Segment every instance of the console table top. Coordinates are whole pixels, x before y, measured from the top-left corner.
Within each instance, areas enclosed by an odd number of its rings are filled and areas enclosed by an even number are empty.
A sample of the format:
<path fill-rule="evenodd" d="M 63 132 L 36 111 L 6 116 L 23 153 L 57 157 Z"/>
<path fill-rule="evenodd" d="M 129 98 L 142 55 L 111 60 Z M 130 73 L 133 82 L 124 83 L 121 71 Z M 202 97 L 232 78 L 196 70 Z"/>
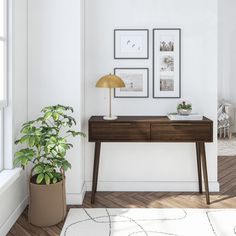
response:
<path fill-rule="evenodd" d="M 103 116 L 92 116 L 89 120 L 89 122 L 109 122 L 107 123 L 113 122 L 111 123 L 118 122 L 180 122 L 184 123 L 188 122 L 192 123 L 199 122 L 213 122 L 213 121 L 204 116 L 203 119 L 204 120 L 171 120 L 166 116 L 117 116 L 119 117 L 115 120 L 105 120 L 104 121 Z"/>

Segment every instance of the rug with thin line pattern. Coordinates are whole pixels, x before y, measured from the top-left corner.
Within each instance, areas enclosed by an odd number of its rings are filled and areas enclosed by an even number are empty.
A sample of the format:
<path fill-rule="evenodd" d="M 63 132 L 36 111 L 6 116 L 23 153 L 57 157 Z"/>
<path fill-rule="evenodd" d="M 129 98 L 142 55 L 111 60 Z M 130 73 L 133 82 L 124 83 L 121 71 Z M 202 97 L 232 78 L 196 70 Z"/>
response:
<path fill-rule="evenodd" d="M 145 208 L 147 209 L 133 208 L 127 209 L 97 208 L 91 209 L 75 208 L 70 210 L 60 236 L 169 236 L 236 236 L 236 209 L 153 209 Z"/>

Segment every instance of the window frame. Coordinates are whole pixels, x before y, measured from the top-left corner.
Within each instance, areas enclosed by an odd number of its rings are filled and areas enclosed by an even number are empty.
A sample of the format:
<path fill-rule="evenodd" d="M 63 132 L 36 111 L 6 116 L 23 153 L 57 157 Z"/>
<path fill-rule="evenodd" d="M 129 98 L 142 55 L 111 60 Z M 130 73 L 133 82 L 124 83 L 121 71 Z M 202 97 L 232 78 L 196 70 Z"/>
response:
<path fill-rule="evenodd" d="M 13 142 L 14 144 L 13 129 L 13 72 L 13 59 L 14 59 L 13 55 L 14 51 L 13 44 L 13 21 L 14 23 L 13 14 L 13 0 L 4 0 L 5 6 L 5 46 L 5 67 L 4 90 L 5 94 L 4 99 L 0 104 L 0 108 L 2 116 L 2 131 L 3 129 L 2 136 L 2 140 L 0 140 L 2 147 L 1 154 L 0 158 L 2 163 L 2 169 L 0 169 L 0 173 L 3 170 L 8 170 L 13 169 L 14 149 Z"/>
<path fill-rule="evenodd" d="M 4 110 L 7 105 L 7 80 L 8 60 L 8 5 L 7 0 L 2 0 L 3 8 L 2 23 L 3 21 L 3 35 L 0 35 L 0 42 L 2 43 L 3 47 L 3 79 L 1 83 L 1 86 L 3 86 L 3 95 L 0 99 L 0 170 L 1 172 L 4 168 L 5 157 L 4 148 L 5 141 L 4 132 L 5 127 L 4 126 Z"/>
<path fill-rule="evenodd" d="M 3 111 L 4 110 L 0 109 L 0 173 L 3 169 L 4 167 L 4 151 L 3 146 L 4 148 L 4 134 L 3 119 Z"/>
<path fill-rule="evenodd" d="M 9 9 L 8 5 L 9 5 L 7 0 L 2 0 L 4 8 L 3 19 L 4 24 L 3 25 L 4 29 L 3 34 L 5 35 L 0 35 L 0 41 L 3 43 L 4 47 L 4 56 L 3 61 L 5 62 L 4 65 L 4 70 L 3 87 L 3 98 L 4 99 L 0 100 L 0 109 L 5 109 L 3 108 L 7 106 L 7 99 L 8 95 L 7 92 L 8 74 L 8 45 L 9 25 Z"/>

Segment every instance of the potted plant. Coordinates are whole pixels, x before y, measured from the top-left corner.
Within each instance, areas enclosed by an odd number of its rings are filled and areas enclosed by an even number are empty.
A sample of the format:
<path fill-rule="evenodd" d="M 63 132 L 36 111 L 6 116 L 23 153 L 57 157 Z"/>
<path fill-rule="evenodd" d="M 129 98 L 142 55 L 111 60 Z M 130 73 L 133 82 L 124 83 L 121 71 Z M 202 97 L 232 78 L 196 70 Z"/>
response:
<path fill-rule="evenodd" d="M 192 104 L 188 102 L 184 101 L 180 103 L 179 103 L 177 107 L 177 110 L 178 114 L 183 115 L 190 115 L 190 114 L 192 110 Z"/>
<path fill-rule="evenodd" d="M 67 141 L 69 136 L 75 137 L 79 135 L 85 137 L 84 133 L 75 131 L 71 129 L 76 123 L 75 119 L 69 115 L 74 112 L 72 107 L 60 105 L 56 105 L 54 106 L 49 106 L 42 109 L 42 115 L 36 119 L 23 124 L 21 131 L 22 137 L 14 143 L 19 144 L 24 144 L 26 147 L 16 152 L 15 155 L 14 165 L 21 165 L 24 169 L 28 164 L 32 163 L 29 185 L 29 192 L 30 196 L 29 201 L 29 222 L 37 226 L 47 226 L 54 225 L 63 220 L 66 214 L 65 187 L 65 177 L 64 172 L 71 168 L 71 165 L 66 158 L 66 152 L 74 146 Z"/>

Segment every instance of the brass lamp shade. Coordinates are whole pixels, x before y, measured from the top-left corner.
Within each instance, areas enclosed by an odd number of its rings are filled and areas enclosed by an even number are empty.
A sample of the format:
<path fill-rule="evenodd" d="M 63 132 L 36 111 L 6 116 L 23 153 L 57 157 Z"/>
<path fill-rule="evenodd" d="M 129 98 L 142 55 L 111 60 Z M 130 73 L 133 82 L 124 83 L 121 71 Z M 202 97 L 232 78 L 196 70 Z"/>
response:
<path fill-rule="evenodd" d="M 118 118 L 116 116 L 112 116 L 111 108 L 112 90 L 114 88 L 120 88 L 125 87 L 125 84 L 123 80 L 119 77 L 115 75 L 110 74 L 102 77 L 97 81 L 96 86 L 96 87 L 101 88 L 108 88 L 109 90 L 109 111 L 108 116 L 104 116 L 103 119 L 108 120 L 114 120 Z"/>
<path fill-rule="evenodd" d="M 96 87 L 101 88 L 120 88 L 125 87 L 125 84 L 121 78 L 115 75 L 109 74 L 110 75 L 106 75 L 102 77 L 97 81 L 96 86 Z"/>

